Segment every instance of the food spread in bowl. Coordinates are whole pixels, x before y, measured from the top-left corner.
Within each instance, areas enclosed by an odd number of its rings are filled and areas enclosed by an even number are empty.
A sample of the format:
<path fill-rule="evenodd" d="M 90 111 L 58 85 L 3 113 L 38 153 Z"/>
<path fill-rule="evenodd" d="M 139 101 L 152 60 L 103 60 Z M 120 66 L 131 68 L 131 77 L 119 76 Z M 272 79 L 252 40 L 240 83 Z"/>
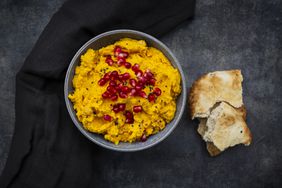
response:
<path fill-rule="evenodd" d="M 169 61 L 161 51 L 152 47 L 148 47 L 144 40 L 137 40 L 125 38 L 98 50 L 89 49 L 81 57 L 81 61 L 80 65 L 76 67 L 73 79 L 73 85 L 74 91 L 68 96 L 72 103 L 78 119 L 88 131 L 104 135 L 105 139 L 117 144 L 120 142 L 125 142 L 146 141 L 147 137 L 160 131 L 174 118 L 176 107 L 176 100 L 181 91 L 181 87 L 180 83 L 181 79 L 180 75 L 177 69 L 173 67 Z"/>

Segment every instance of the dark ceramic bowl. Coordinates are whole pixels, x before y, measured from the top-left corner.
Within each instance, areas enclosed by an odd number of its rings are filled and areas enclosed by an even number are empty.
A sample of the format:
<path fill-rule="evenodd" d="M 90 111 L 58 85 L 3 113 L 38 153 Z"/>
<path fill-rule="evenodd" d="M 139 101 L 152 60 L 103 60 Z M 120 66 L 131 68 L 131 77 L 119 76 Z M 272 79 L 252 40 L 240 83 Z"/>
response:
<path fill-rule="evenodd" d="M 187 97 L 185 79 L 183 71 L 178 61 L 169 49 L 162 42 L 155 38 L 147 34 L 138 31 L 130 30 L 115 30 L 103 33 L 93 38 L 83 45 L 78 51 L 73 58 L 69 65 L 65 79 L 64 92 L 66 105 L 69 113 L 75 125 L 81 133 L 93 142 L 99 145 L 108 149 L 119 151 L 123 151 L 128 152 L 141 150 L 149 148 L 159 143 L 167 137 L 175 128 L 180 120 L 184 110 L 186 102 L 186 95 Z M 177 100 L 177 110 L 174 118 L 163 130 L 156 134 L 148 137 L 147 141 L 143 142 L 125 143 L 122 142 L 116 145 L 104 139 L 102 135 L 92 133 L 84 129 L 82 125 L 78 120 L 74 111 L 72 102 L 68 98 L 68 94 L 73 92 L 72 82 L 74 74 L 75 68 L 80 62 L 80 56 L 85 53 L 87 49 L 92 48 L 97 50 L 108 45 L 112 44 L 118 40 L 125 37 L 129 38 L 145 40 L 148 45 L 156 48 L 163 52 L 165 56 L 169 59 L 172 65 L 177 68 L 180 73 L 182 80 L 181 82 L 182 86 L 182 91 Z"/>

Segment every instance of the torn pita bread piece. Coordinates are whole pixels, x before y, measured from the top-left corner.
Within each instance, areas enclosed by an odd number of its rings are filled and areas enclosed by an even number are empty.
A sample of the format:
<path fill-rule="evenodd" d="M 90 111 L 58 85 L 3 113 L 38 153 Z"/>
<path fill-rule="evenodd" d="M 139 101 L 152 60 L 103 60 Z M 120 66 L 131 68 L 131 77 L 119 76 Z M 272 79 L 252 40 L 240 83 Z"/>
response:
<path fill-rule="evenodd" d="M 242 84 L 243 78 L 240 70 L 229 70 L 227 71 L 218 71 L 206 74 L 202 76 L 197 80 L 193 84 L 190 91 L 189 99 L 189 103 L 192 119 L 197 117 L 203 118 L 207 118 L 210 114 L 211 109 L 216 103 L 221 101 L 225 101 L 237 108 L 241 107 L 243 105 L 242 94 Z"/>
<path fill-rule="evenodd" d="M 189 105 L 192 119 L 197 118 L 200 122 L 197 131 L 207 143 L 207 149 L 211 156 L 216 156 L 229 147 L 232 147 L 238 144 L 250 145 L 252 138 L 251 133 L 246 123 L 246 110 L 243 105 L 242 86 L 243 77 L 240 70 L 230 70 L 228 71 L 218 71 L 206 74 L 198 79 L 192 86 L 189 98 Z"/>
<path fill-rule="evenodd" d="M 250 145 L 252 137 L 251 133 L 245 121 L 246 111 L 244 107 L 237 109 L 228 104 L 222 101 L 218 106 L 213 109 L 209 117 L 205 120 L 201 120 L 198 128 L 198 132 L 207 143 L 207 148 L 211 156 L 215 156 L 229 147 L 232 147 L 238 144 Z"/>

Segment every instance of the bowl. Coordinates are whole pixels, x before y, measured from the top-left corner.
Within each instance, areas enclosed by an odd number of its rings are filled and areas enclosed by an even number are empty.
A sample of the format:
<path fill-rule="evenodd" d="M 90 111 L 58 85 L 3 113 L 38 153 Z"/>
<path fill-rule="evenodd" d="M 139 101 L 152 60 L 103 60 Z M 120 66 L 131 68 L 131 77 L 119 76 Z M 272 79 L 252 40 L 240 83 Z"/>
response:
<path fill-rule="evenodd" d="M 185 107 L 187 94 L 184 74 L 180 64 L 176 58 L 170 50 L 160 41 L 152 36 L 142 32 L 133 30 L 115 30 L 103 33 L 93 38 L 84 44 L 76 53 L 71 61 L 66 74 L 64 88 L 64 93 L 66 105 L 69 113 L 73 122 L 80 132 L 90 140 L 95 143 L 103 147 L 111 150 L 128 152 L 133 151 L 143 150 L 154 146 L 162 141 L 169 136 L 174 129 L 175 129 L 181 118 Z M 68 95 L 73 92 L 72 80 L 75 72 L 75 67 L 79 65 L 80 61 L 80 56 L 85 53 L 87 49 L 92 48 L 96 50 L 108 45 L 112 44 L 118 40 L 125 37 L 135 39 L 139 39 L 145 40 L 148 46 L 151 46 L 156 48 L 163 52 L 163 53 L 169 60 L 174 67 L 177 68 L 181 76 L 182 80 L 181 79 L 182 90 L 181 94 L 177 97 L 177 107 L 174 119 L 161 131 L 154 135 L 152 135 L 144 142 L 139 142 L 127 143 L 121 142 L 117 145 L 108 141 L 104 139 L 103 135 L 101 135 L 87 131 L 79 121 L 76 116 L 75 109 L 74 111 L 72 102 L 68 99 Z"/>

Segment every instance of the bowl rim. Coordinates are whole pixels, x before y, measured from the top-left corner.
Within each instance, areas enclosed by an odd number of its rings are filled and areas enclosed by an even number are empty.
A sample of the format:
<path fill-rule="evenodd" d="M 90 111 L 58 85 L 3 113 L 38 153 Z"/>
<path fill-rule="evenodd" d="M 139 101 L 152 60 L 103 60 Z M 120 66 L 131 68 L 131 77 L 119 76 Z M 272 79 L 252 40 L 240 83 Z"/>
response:
<path fill-rule="evenodd" d="M 177 126 L 183 115 L 185 109 L 186 103 L 187 94 L 186 89 L 186 81 L 184 73 L 180 63 L 169 48 L 162 42 L 156 38 L 146 33 L 140 31 L 128 29 L 116 29 L 99 34 L 92 38 L 82 45 L 72 58 L 67 70 L 64 83 L 64 96 L 67 109 L 70 116 L 72 120 L 75 125 L 84 136 L 96 144 L 110 150 L 114 151 L 127 152 L 131 152 L 143 150 L 153 147 L 161 142 L 170 135 Z M 182 88 L 181 93 L 183 94 L 183 98 L 180 105 L 181 105 L 179 113 L 175 120 L 174 124 L 163 136 L 147 145 L 142 146 L 137 148 L 115 148 L 100 142 L 90 136 L 88 132 L 80 124 L 75 116 L 77 114 L 73 114 L 71 105 L 72 103 L 68 98 L 69 93 L 68 90 L 68 81 L 70 78 L 70 74 L 73 66 L 76 60 L 79 56 L 90 44 L 99 39 L 113 34 L 117 34 L 118 33 L 133 33 L 145 37 L 143 38 L 148 38 L 153 41 L 158 43 L 163 49 L 165 49 L 175 62 L 177 68 L 181 76 Z"/>

